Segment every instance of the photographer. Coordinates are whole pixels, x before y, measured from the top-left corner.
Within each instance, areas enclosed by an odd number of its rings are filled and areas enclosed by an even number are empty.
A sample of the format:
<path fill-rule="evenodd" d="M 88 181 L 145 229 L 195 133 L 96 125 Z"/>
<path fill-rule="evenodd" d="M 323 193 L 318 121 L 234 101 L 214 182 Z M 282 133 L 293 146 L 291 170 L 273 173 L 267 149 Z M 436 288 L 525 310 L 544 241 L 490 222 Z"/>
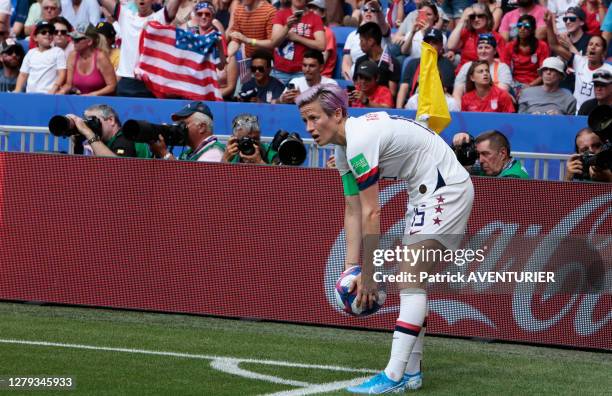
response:
<path fill-rule="evenodd" d="M 225 148 L 224 144 L 219 143 L 217 137 L 213 136 L 213 116 L 211 111 L 207 105 L 199 101 L 189 103 L 178 112 L 172 115 L 172 120 L 176 122 L 183 122 L 186 129 L 186 139 L 185 143 L 190 148 L 180 156 L 178 160 L 204 162 L 221 162 Z M 150 143 L 151 150 L 157 158 L 172 160 L 176 159 L 168 149 L 163 135 L 159 135 L 159 140 Z"/>
<path fill-rule="evenodd" d="M 99 105 L 94 105 L 85 110 L 84 114 L 85 120 L 73 114 L 66 115 L 66 118 L 72 120 L 76 129 L 86 140 L 87 144 L 90 145 L 94 155 L 99 156 L 112 156 L 129 157 L 150 158 L 150 153 L 146 144 L 132 142 L 123 135 L 121 128 L 122 126 L 118 115 L 114 109 L 107 105 L 101 104 Z"/>
<path fill-rule="evenodd" d="M 467 133 L 459 133 L 454 135 L 453 140 L 453 147 L 460 163 L 473 175 L 497 177 L 505 177 L 525 179 L 529 178 L 527 172 L 518 160 L 511 158 L 510 142 L 502 133 L 496 130 L 492 130 L 483 133 L 475 139 Z"/>
<path fill-rule="evenodd" d="M 603 144 L 599 136 L 593 132 L 590 128 L 582 128 L 577 134 L 575 138 L 575 149 L 577 154 L 572 155 L 566 164 L 566 168 L 565 181 L 571 181 L 580 180 L 585 181 L 612 182 L 612 170 L 608 169 L 603 169 L 596 166 L 589 166 L 587 171 L 585 170 L 584 157 L 587 156 L 600 153 L 602 149 Z"/>
<path fill-rule="evenodd" d="M 260 141 L 260 135 L 261 135 L 259 122 L 256 116 L 249 114 L 242 114 L 235 117 L 232 122 L 232 135 L 229 139 L 222 160 L 223 162 L 234 163 L 267 164 L 273 164 L 277 154 L 269 145 Z"/>

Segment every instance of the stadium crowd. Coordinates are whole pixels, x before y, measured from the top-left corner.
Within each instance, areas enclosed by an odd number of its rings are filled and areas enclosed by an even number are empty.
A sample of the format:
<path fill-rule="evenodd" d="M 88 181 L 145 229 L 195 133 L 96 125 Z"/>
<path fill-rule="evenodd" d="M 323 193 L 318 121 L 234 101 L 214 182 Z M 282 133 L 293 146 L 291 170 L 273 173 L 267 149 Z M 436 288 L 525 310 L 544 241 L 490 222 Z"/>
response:
<path fill-rule="evenodd" d="M 612 50 L 607 42 L 612 38 L 612 15 L 608 0 L 453 0 L 387 0 L 271 0 L 98 0 L 0 0 L 0 92 L 15 92 L 101 96 L 105 95 L 278 103 L 293 103 L 297 94 L 318 83 L 336 83 L 348 89 L 351 107 L 396 108 L 416 109 L 418 104 L 421 43 L 430 43 L 438 52 L 438 68 L 450 111 L 499 112 L 537 114 L 588 114 L 599 104 L 612 104 Z M 146 31 L 156 23 L 177 28 L 171 48 L 152 64 L 149 59 L 173 41 L 149 40 Z M 344 39 L 344 51 L 338 52 L 335 26 L 347 26 L 353 29 Z M 159 77 L 160 68 L 171 73 Z M 173 51 L 182 59 L 180 65 L 173 55 Z M 197 52 L 207 55 L 196 59 Z"/>

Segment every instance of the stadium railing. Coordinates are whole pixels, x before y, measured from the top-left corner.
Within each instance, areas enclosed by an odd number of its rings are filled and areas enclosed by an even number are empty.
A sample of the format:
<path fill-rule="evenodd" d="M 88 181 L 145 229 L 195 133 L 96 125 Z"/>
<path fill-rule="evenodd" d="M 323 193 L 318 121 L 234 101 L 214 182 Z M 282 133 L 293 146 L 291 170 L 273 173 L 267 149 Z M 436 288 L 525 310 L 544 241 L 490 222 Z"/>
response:
<path fill-rule="evenodd" d="M 72 140 L 60 138 L 52 135 L 46 127 L 18 126 L 0 125 L 0 151 L 9 151 L 8 139 L 10 134 L 20 134 L 20 152 L 41 152 L 39 148 L 42 144 L 43 152 L 64 152 L 73 155 L 74 149 Z M 566 160 L 571 156 L 566 154 L 537 153 L 529 152 L 515 152 L 511 154 L 525 165 L 534 179 L 552 180 L 551 168 L 558 169 L 559 173 L 558 180 L 563 180 Z M 307 167 L 324 167 L 328 159 L 333 153 L 333 147 L 317 147 L 313 139 L 304 138 L 303 141 L 309 153 L 306 162 Z M 217 135 L 223 144 L 229 139 L 230 135 Z M 261 140 L 269 144 L 274 137 L 262 136 Z"/>

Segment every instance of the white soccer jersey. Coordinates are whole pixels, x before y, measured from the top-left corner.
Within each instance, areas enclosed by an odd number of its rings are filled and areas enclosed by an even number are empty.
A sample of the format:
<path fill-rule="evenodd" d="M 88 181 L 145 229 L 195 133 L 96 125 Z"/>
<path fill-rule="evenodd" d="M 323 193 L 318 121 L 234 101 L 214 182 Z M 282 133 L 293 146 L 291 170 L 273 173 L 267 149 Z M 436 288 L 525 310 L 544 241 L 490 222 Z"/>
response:
<path fill-rule="evenodd" d="M 366 114 L 357 118 L 350 117 L 346 122 L 346 146 L 336 146 L 336 165 L 342 176 L 351 171 L 356 178 L 359 190 L 364 190 L 375 183 L 381 178 L 400 179 L 407 181 L 410 202 L 416 202 L 435 193 L 439 188 L 465 182 L 470 176 L 457 160 L 453 151 L 440 136 L 412 120 L 387 114 L 385 111 Z"/>

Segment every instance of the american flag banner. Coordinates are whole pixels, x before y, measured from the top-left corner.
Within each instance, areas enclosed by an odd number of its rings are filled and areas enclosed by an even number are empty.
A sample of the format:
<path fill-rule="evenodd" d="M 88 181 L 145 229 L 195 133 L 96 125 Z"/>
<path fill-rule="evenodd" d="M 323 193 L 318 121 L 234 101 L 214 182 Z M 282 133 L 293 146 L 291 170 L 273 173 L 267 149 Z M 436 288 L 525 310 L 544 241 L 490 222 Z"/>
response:
<path fill-rule="evenodd" d="M 219 62 L 217 43 L 221 35 L 217 31 L 204 35 L 200 35 L 169 25 L 164 25 L 158 22 L 152 21 L 147 24 L 140 37 L 139 53 L 140 57 L 134 73 L 140 76 L 149 90 L 158 98 L 182 98 L 194 100 L 217 101 L 222 101 L 218 83 L 218 76 L 216 66 Z"/>
<path fill-rule="evenodd" d="M 383 50 L 383 52 L 378 64 L 379 68 L 382 62 L 386 62 L 388 64 L 388 68 L 390 72 L 394 72 L 394 67 L 390 53 L 387 50 L 387 46 L 385 46 Z"/>
<path fill-rule="evenodd" d="M 238 61 L 239 69 L 239 75 L 240 81 L 243 85 L 252 78 L 252 74 L 250 69 L 251 65 L 251 58 L 246 58 L 248 59 L 242 59 Z"/>

